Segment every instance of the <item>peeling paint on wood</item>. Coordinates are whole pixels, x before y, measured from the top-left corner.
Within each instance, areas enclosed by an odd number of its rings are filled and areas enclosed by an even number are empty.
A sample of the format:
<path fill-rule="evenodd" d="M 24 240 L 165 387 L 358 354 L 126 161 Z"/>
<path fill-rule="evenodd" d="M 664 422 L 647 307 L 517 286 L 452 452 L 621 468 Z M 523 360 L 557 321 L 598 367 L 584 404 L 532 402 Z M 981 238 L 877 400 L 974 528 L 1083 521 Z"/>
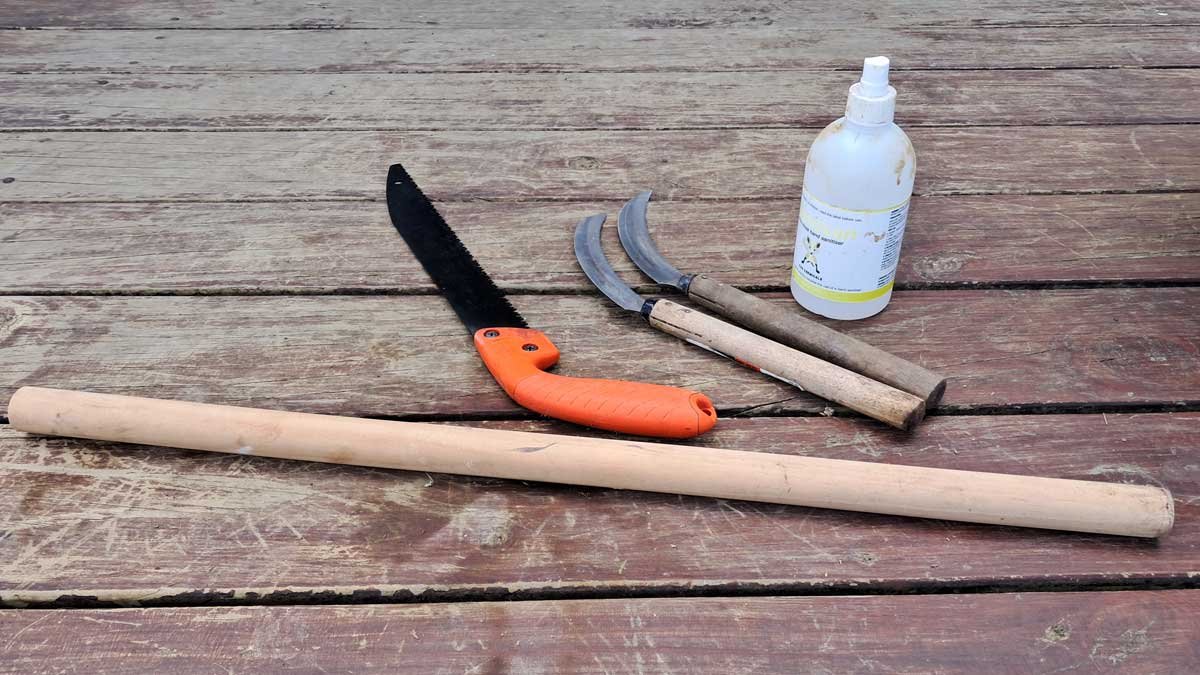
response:
<path fill-rule="evenodd" d="M 624 200 L 639 189 L 654 189 L 659 199 L 795 199 L 802 181 L 804 160 L 814 130 L 692 130 L 688 131 L 358 132 L 127 133 L 69 132 L 0 134 L 0 174 L 14 181 L 0 185 L 0 201 L 43 201 L 380 199 L 387 165 L 402 159 L 433 200 Z M 1027 127 L 915 128 L 910 134 L 923 162 L 916 185 L 917 194 L 1200 191 L 1200 153 L 1194 152 L 1195 127 L 1165 124 L 1110 127 Z"/>
<path fill-rule="evenodd" d="M 955 0 L 929 0 L 919 3 L 890 3 L 871 11 L 837 0 L 823 0 L 796 5 L 788 3 L 726 3 L 719 0 L 620 0 L 601 3 L 566 4 L 501 0 L 482 4 L 422 3 L 416 7 L 379 0 L 358 0 L 352 4 L 316 3 L 305 0 L 271 0 L 246 4 L 237 0 L 96 0 L 82 4 L 68 0 L 45 0 L 35 3 L 5 0 L 0 6 L 5 25 L 26 27 L 153 28 L 274 28 L 294 29 L 401 28 L 440 32 L 447 29 L 480 28 L 597 29 L 611 26 L 669 30 L 773 26 L 784 28 L 843 27 L 851 23 L 867 26 L 956 26 L 969 27 L 1060 24 L 1065 25 L 1113 24 L 1156 25 L 1193 24 L 1200 21 L 1200 12 L 1189 0 L 1161 0 L 1151 5 L 1134 5 L 1117 1 L 1065 0 L 1053 3 L 993 0 L 965 5 Z"/>
<path fill-rule="evenodd" d="M 1194 26 L 1140 26 L 1135 32 L 1123 26 L 1073 26 L 1069 28 L 998 28 L 980 29 L 812 27 L 811 23 L 796 29 L 767 26 L 702 31 L 624 28 L 569 31 L 531 29 L 316 31 L 179 30 L 25 31 L 7 35 L 4 53 L 0 53 L 0 72 L 166 73 L 171 72 L 646 72 L 782 71 L 807 70 L 809 79 L 819 77 L 814 67 L 853 71 L 858 65 L 853 55 L 872 53 L 885 43 L 896 67 L 908 72 L 916 68 L 974 68 L 1199 66 L 1200 56 Z"/>
<path fill-rule="evenodd" d="M 1200 658 L 1200 634 L 1194 616 L 1200 609 L 1200 590 L 1088 594 L 1062 593 L 938 596 L 609 600 L 402 606 L 191 608 L 59 612 L 0 611 L 0 631 L 11 637 L 3 672 L 73 668 L 83 663 L 93 673 L 155 672 L 202 673 L 226 670 L 291 670 L 419 673 L 432 675 L 470 673 L 712 673 L 809 672 L 963 673 L 993 671 L 999 662 L 1010 672 L 1101 671 L 1116 668 L 1141 672 L 1188 672 Z"/>
<path fill-rule="evenodd" d="M 839 115 L 853 72 L 795 72 L 781 73 L 623 74 L 515 75 L 492 74 L 327 74 L 103 75 L 0 75 L 0 96 L 5 100 L 0 124 L 6 129 L 336 129 L 457 130 L 749 128 L 820 128 Z M 925 125 L 995 125 L 1189 123 L 1200 121 L 1200 100 L 1179 97 L 1178 92 L 1200 89 L 1200 70 L 1012 70 L 911 72 L 894 74 L 893 83 L 904 93 L 899 117 L 907 128 Z M 638 92 L 637 96 L 611 96 L 614 91 Z M 1062 96 L 1070 96 L 1071 106 L 1059 106 Z"/>
<path fill-rule="evenodd" d="M 0 204 L 0 240 L 5 248 L 0 287 L 5 293 L 40 292 L 371 292 L 430 293 L 434 287 L 393 229 L 382 203 L 287 202 L 283 203 Z M 1191 283 L 1200 279 L 1200 193 L 1132 195 L 968 196 L 918 197 L 913 201 L 897 277 L 900 289 L 951 284 L 1038 283 L 1114 281 Z M 692 272 L 708 272 L 728 283 L 755 288 L 785 288 L 794 245 L 797 201 L 767 200 L 714 206 L 703 202 L 652 202 L 650 221 L 659 247 L 678 268 Z M 528 292 L 591 292 L 592 286 L 577 266 L 571 246 L 573 228 L 581 214 L 618 211 L 622 202 L 568 203 L 451 203 L 438 206 L 477 259 L 503 289 Z M 623 254 L 614 227 L 604 228 L 604 246 L 616 270 L 632 283 L 654 290 Z"/>
<path fill-rule="evenodd" d="M 804 80 L 824 78 L 811 69 L 855 70 L 855 58 L 886 45 L 895 67 L 907 71 L 923 68 L 1007 68 L 1199 66 L 1200 56 L 1194 26 L 1139 26 L 1136 31 L 1120 26 L 1028 27 L 973 29 L 920 28 L 815 27 L 811 21 L 802 27 L 722 27 L 701 31 L 646 28 L 599 28 L 572 32 L 524 28 L 458 30 L 282 31 L 175 30 L 29 31 L 6 34 L 6 49 L 0 55 L 0 72 L 172 73 L 187 72 L 520 72 L 701 72 L 755 70 L 809 70 Z"/>

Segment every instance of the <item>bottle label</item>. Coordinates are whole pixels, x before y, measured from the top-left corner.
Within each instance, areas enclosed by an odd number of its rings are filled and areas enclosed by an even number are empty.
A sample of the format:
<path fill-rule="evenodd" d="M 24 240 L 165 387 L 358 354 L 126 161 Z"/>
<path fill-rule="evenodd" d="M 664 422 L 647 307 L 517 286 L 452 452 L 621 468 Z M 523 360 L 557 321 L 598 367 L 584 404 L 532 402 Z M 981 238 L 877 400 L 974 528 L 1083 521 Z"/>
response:
<path fill-rule="evenodd" d="M 837 207 L 816 199 L 804 189 L 797 233 L 792 278 L 800 287 L 815 296 L 836 302 L 851 303 L 867 302 L 887 294 L 893 286 L 908 211 L 909 199 L 886 210 L 854 210 Z"/>

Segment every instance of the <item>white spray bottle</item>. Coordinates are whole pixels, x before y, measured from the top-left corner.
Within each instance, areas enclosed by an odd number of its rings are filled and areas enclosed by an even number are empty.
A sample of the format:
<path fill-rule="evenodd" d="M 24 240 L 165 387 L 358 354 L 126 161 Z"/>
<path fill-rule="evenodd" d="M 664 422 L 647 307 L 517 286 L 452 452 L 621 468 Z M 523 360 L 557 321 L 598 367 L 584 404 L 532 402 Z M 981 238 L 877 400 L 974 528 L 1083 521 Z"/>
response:
<path fill-rule="evenodd" d="M 865 59 L 861 80 L 850 87 L 845 116 L 826 127 L 813 142 L 806 163 L 801 206 L 790 287 L 794 298 L 808 310 L 833 319 L 861 319 L 879 313 L 890 301 L 915 174 L 915 152 L 906 134 L 893 122 L 896 92 L 888 83 L 889 60 L 882 56 Z"/>

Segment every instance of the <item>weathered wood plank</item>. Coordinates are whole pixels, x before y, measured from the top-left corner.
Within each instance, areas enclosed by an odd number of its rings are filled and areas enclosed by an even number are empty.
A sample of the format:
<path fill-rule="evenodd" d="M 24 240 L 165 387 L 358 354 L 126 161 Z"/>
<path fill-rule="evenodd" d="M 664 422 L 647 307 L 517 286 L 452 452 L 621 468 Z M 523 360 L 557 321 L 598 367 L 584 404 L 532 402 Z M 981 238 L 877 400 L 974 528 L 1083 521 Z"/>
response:
<path fill-rule="evenodd" d="M 1010 68 L 1184 66 L 1200 66 L 1200 52 L 1194 27 L 1077 26 L 1070 28 L 990 28 L 973 30 L 911 27 L 883 28 L 809 27 L 724 28 L 701 31 L 624 28 L 566 32 L 531 29 L 319 31 L 234 31 L 212 30 L 164 31 L 25 31 L 6 34 L 0 69 L 9 72 L 122 72 L 145 73 L 184 72 L 460 72 L 467 71 L 598 72 L 785 70 L 831 68 L 854 70 L 856 57 L 886 48 L 895 68 Z"/>
<path fill-rule="evenodd" d="M 794 198 L 799 192 L 805 158 L 814 130 L 693 130 L 677 131 L 393 132 L 389 131 L 193 133 L 131 132 L 0 133 L 0 201 L 87 200 L 380 199 L 387 165 L 402 159 L 432 198 L 460 200 L 561 200 L 626 199 L 640 189 L 654 188 L 660 198 Z M 923 194 L 1181 191 L 1200 190 L 1200 154 L 1194 125 L 1136 125 L 1116 127 L 1052 127 L 917 128 L 910 131 L 919 157 L 917 192 Z"/>
<path fill-rule="evenodd" d="M 0 298 L 0 400 L 21 385 L 37 385 L 357 415 L 522 414 L 490 378 L 459 321 L 439 296 L 367 297 L 48 297 Z M 1194 401 L 1200 388 L 1200 315 L 1192 311 L 1200 297 L 1200 287 L 1038 291 L 915 291 L 898 293 L 882 316 L 842 326 L 847 332 L 951 377 L 943 405 L 956 409 L 1067 404 L 1131 404 Z M 531 324 L 545 330 L 566 355 L 561 373 L 652 381 L 703 390 L 723 410 L 823 411 L 825 402 L 645 326 L 641 319 L 596 296 L 519 296 L 514 300 Z M 765 296 L 799 312 L 789 294 Z"/>
<path fill-rule="evenodd" d="M 802 592 L 858 588 L 887 591 L 1092 584 L 1182 583 L 1200 573 L 1200 468 L 1195 459 L 1200 413 L 933 417 L 910 435 L 850 420 L 786 418 L 727 419 L 699 442 L 704 445 L 892 463 L 1164 485 L 1176 495 L 1176 529 L 1157 542 L 652 494 L 415 473 L 39 437 L 0 429 L 0 576 L 0 603 L 19 606 L 64 602 L 152 606 L 211 601 L 315 601 L 345 597 L 384 600 L 459 596 L 502 597 L 554 592 L 568 598 L 603 592 L 670 592 L 671 588 Z M 565 423 L 491 422 L 485 426 L 580 433 Z"/>
<path fill-rule="evenodd" d="M 856 76 L 842 72 L 506 75 L 455 74 L 123 75 L 11 75 L 0 78 L 0 128 L 11 130 L 57 128 L 86 129 L 383 129 L 406 130 L 662 129 L 823 127 L 842 113 L 846 90 Z M 954 125 L 1127 124 L 1200 121 L 1200 99 L 1179 96 L 1179 91 L 1200 90 L 1200 70 L 1138 70 L 1019 70 L 907 72 L 893 79 L 904 94 L 899 114 L 905 126 Z M 637 96 L 613 96 L 620 91 L 637 92 Z M 1062 105 L 1063 96 L 1070 96 L 1070 106 Z"/>
<path fill-rule="evenodd" d="M 45 0 L 34 3 L 15 0 L 0 0 L 0 26 L 115 28 L 406 28 L 433 30 L 452 28 L 498 28 L 591 29 L 615 27 L 695 29 L 746 26 L 815 27 L 876 26 L 979 26 L 1065 24 L 1171 25 L 1200 23 L 1200 10 L 1188 0 L 1163 0 L 1146 6 L 1114 1 L 1064 0 L 1056 3 L 987 1 L 965 4 L 950 0 L 929 0 L 916 4 L 901 1 L 875 2 L 867 12 L 859 5 L 831 0 L 803 3 L 728 4 L 717 0 L 624 0 L 600 3 L 527 2 L 511 0 L 483 3 L 395 3 L 384 0 L 357 0 L 353 3 L 314 3 L 303 0 L 272 0 L 247 4 L 236 0 L 108 0 L 79 3 L 68 0 Z"/>
<path fill-rule="evenodd" d="M 373 291 L 432 292 L 433 286 L 392 227 L 380 203 L 300 202 L 292 203 L 0 204 L 0 239 L 5 249 L 0 265 L 0 291 L 9 294 L 56 292 L 298 292 Z M 1200 193 L 1131 195 L 967 196 L 917 197 L 913 203 L 897 280 L 901 288 L 945 285 L 1099 281 L 1193 282 L 1200 278 Z M 768 200 L 717 206 L 694 202 L 653 202 L 650 220 L 661 249 L 681 270 L 713 272 L 725 281 L 752 288 L 784 288 L 792 253 L 797 205 L 793 200 Z M 495 282 L 510 291 L 584 291 L 592 288 L 575 263 L 570 241 L 572 227 L 582 213 L 619 211 L 621 203 L 446 203 L 439 207 Z M 606 249 L 616 269 L 633 284 L 645 281 L 622 252 L 614 228 L 604 228 Z"/>
<path fill-rule="evenodd" d="M 794 673 L 869 672 L 908 673 L 1048 672 L 1067 671 L 1188 672 L 1200 659 L 1200 591 L 1174 591 L 847 597 L 700 598 L 316 607 L 219 607 L 62 611 L 0 611 L 0 630 L 11 637 L 0 672 L 83 670 L 92 673 L 159 672 L 188 673 L 301 670 L 437 674 L 482 673 Z"/>

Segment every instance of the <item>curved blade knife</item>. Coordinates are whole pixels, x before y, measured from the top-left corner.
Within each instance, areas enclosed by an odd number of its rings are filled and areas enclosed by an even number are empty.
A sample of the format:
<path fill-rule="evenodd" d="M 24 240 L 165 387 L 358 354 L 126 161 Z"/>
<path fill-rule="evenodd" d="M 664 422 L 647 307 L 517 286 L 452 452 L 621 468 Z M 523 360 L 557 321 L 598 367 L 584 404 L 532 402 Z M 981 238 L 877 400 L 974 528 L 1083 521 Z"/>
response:
<path fill-rule="evenodd" d="M 685 274 L 666 261 L 656 247 L 649 233 L 646 217 L 647 205 L 652 192 L 644 191 L 624 205 L 618 217 L 618 231 L 623 246 L 634 263 L 657 283 L 677 288 L 701 305 L 778 342 L 836 364 L 922 398 L 928 407 L 936 406 L 946 387 L 945 378 L 920 366 L 809 319 L 791 308 L 782 307 L 701 274 Z"/>
<path fill-rule="evenodd" d="M 645 299 L 618 277 L 603 253 L 600 235 L 605 218 L 602 214 L 584 218 L 577 226 L 574 242 L 576 256 L 584 272 L 602 293 L 622 308 L 639 313 L 655 328 L 737 362 L 752 369 L 847 407 L 901 429 L 911 429 L 923 418 L 925 407 L 922 399 L 768 339 L 723 321 L 665 299 Z"/>
<path fill-rule="evenodd" d="M 566 377 L 544 372 L 558 362 L 559 350 L 542 332 L 531 329 L 454 233 L 400 164 L 390 167 L 386 195 L 391 221 L 473 337 L 476 347 L 489 371 L 512 399 L 524 407 L 544 415 L 592 427 L 631 434 L 669 438 L 690 438 L 711 429 L 717 421 L 715 408 L 704 394 L 668 386 L 615 380 Z"/>

